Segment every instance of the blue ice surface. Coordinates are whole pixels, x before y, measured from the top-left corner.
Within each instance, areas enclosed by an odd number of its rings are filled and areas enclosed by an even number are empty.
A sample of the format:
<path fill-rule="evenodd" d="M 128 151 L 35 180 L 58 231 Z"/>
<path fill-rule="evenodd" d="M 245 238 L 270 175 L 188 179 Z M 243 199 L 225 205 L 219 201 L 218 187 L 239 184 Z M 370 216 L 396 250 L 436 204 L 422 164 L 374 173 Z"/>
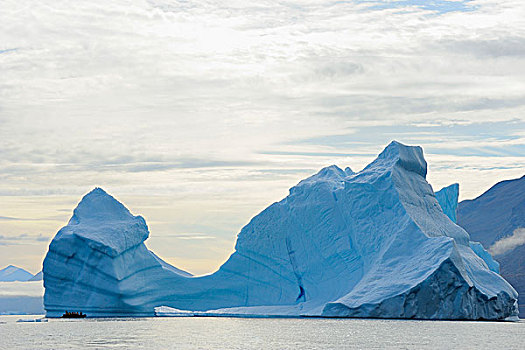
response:
<path fill-rule="evenodd" d="M 455 223 L 457 222 L 458 201 L 459 195 L 459 184 L 456 183 L 443 188 L 434 194 L 444 213 Z M 469 244 L 470 248 L 484 261 L 489 269 L 494 272 L 500 274 L 500 266 L 498 262 L 494 260 L 492 256 L 484 247 L 481 243 L 474 241 L 470 241 Z"/>
<path fill-rule="evenodd" d="M 439 191 L 435 193 L 436 198 L 444 212 L 455 224 L 457 220 L 457 212 L 459 193 L 459 184 L 456 183 L 443 188 Z"/>
<path fill-rule="evenodd" d="M 132 215 L 126 207 L 101 189 L 95 189 L 83 198 L 70 221 L 54 238 L 44 261 L 45 308 L 47 316 L 58 317 L 66 310 L 83 312 L 91 316 L 153 316 L 156 309 L 163 306 L 163 315 L 170 307 L 176 315 L 362 317 L 440 319 L 486 319 L 501 320 L 517 315 L 516 292 L 503 278 L 489 269 L 486 262 L 471 248 L 468 234 L 445 214 L 426 179 L 427 164 L 421 147 L 407 146 L 393 140 L 365 169 L 355 173 L 349 168 L 343 170 L 334 165 L 326 167 L 290 189 L 289 195 L 260 212 L 239 232 L 233 255 L 214 273 L 204 276 L 193 276 L 166 263 L 146 248 L 144 242 L 150 234 L 143 217 Z"/>

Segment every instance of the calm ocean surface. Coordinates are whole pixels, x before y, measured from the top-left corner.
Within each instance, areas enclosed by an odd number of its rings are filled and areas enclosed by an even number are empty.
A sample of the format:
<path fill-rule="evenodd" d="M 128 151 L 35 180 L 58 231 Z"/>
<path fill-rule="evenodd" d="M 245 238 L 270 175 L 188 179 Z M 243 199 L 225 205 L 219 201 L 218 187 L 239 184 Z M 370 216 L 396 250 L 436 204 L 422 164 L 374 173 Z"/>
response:
<path fill-rule="evenodd" d="M 36 316 L 0 316 L 0 349 L 100 349 L 104 348 L 131 349 L 324 349 L 354 348 L 361 349 L 401 348 L 406 349 L 525 349 L 525 322 L 511 323 L 477 322 L 373 320 L 353 319 L 255 319 L 198 317 L 176 318 L 102 319 L 73 320 L 51 319 L 46 323 L 16 323 L 18 319 L 32 319 Z"/>

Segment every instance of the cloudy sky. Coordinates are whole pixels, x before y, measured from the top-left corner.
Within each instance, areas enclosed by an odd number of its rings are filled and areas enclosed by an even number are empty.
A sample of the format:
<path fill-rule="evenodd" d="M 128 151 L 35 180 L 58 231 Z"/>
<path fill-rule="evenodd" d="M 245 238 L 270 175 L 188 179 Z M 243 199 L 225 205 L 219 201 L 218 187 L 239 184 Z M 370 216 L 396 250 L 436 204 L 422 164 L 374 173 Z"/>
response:
<path fill-rule="evenodd" d="M 525 3 L 521 0 L 442 0 L 258 1 L 148 0 L 35 1 L 0 0 L 0 209 L 0 266 L 15 264 L 37 273 L 51 237 L 66 223 L 79 199 L 95 186 L 101 186 L 147 220 L 151 233 L 147 245 L 170 263 L 195 273 L 212 272 L 230 255 L 239 229 L 255 214 L 287 194 L 287 189 L 322 167 L 333 164 L 359 171 L 392 140 L 423 146 L 429 166 L 428 179 L 435 189 L 459 181 L 462 199 L 476 197 L 499 180 L 521 177 L 525 172 Z"/>

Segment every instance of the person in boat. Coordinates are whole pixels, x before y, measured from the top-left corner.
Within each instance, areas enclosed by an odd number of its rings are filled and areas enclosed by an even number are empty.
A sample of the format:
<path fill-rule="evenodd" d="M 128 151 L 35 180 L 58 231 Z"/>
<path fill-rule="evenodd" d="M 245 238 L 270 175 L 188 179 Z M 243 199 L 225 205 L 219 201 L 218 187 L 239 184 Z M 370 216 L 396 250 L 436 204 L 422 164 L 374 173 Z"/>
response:
<path fill-rule="evenodd" d="M 81 313 L 83 312 L 70 312 L 66 310 L 64 314 L 63 313 L 62 318 L 84 318 L 88 315 Z"/>

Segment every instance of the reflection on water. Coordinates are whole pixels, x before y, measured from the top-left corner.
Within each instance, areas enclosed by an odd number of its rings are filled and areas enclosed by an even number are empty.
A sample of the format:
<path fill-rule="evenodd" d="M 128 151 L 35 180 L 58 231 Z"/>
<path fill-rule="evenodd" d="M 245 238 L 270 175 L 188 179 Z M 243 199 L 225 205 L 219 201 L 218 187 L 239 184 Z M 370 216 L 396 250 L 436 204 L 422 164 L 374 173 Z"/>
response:
<path fill-rule="evenodd" d="M 46 323 L 16 323 L 20 316 L 0 316 L 0 349 L 68 349 L 73 348 L 96 349 L 104 348 L 191 349 L 258 349 L 262 348 L 283 349 L 304 349 L 365 348 L 369 349 L 400 348 L 417 349 L 488 348 L 522 349 L 525 338 L 525 322 L 512 323 L 432 321 L 410 321 L 388 320 L 296 318 L 292 319 L 256 319 L 199 317 L 165 318 L 77 319 L 52 319 Z"/>

